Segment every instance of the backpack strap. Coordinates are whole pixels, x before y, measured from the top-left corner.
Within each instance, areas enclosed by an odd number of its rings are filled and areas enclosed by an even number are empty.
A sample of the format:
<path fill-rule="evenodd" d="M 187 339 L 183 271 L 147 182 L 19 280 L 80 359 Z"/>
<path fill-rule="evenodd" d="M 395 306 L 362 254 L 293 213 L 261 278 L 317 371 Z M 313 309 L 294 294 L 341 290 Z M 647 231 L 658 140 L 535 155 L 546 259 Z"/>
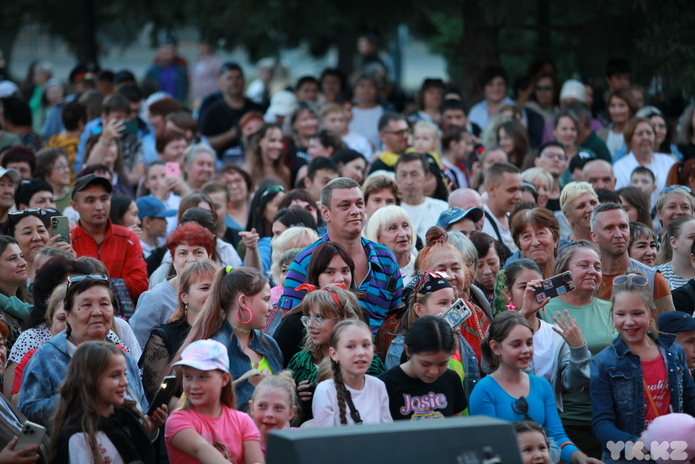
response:
<path fill-rule="evenodd" d="M 355 424 L 362 424 L 362 420 L 359 412 L 356 408 L 352 400 L 351 393 L 350 391 L 346 389 L 346 397 L 345 399 L 350 411 L 350 416 Z"/>
<path fill-rule="evenodd" d="M 498 227 L 495 219 L 484 209 L 484 214 L 487 220 L 492 227 L 496 235 L 496 240 L 501 244 L 505 251 L 508 257 L 512 256 L 513 252 L 507 247 L 502 238 Z"/>

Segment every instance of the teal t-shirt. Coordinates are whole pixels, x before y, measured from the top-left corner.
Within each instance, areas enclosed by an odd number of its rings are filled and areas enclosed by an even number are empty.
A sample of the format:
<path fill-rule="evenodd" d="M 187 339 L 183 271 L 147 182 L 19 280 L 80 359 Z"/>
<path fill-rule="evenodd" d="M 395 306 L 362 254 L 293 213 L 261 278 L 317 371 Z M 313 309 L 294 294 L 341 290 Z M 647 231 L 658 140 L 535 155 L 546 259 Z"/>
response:
<path fill-rule="evenodd" d="M 596 298 L 590 304 L 582 306 L 572 306 L 563 302 L 558 298 L 553 298 L 545 308 L 545 312 L 540 312 L 542 319 L 549 323 L 553 323 L 552 317 L 561 310 L 564 317 L 564 309 L 568 310 L 570 315 L 575 319 L 582 332 L 592 356 L 594 356 L 611 344 L 617 333 L 614 329 L 610 313 L 612 303 Z M 563 392 L 563 411 L 561 416 L 563 424 L 572 425 L 586 425 L 591 423 L 591 404 L 588 390 L 576 393 Z"/>

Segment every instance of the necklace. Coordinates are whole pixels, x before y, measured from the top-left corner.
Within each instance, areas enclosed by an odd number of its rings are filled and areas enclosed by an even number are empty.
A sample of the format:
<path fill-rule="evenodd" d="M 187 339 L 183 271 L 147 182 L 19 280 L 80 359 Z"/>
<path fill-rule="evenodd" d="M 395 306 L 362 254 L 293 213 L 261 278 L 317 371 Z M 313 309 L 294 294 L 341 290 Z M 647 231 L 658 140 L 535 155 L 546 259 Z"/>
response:
<path fill-rule="evenodd" d="M 233 326 L 232 325 L 233 331 L 235 331 L 242 334 L 248 334 L 252 332 L 252 329 L 244 329 Z"/>

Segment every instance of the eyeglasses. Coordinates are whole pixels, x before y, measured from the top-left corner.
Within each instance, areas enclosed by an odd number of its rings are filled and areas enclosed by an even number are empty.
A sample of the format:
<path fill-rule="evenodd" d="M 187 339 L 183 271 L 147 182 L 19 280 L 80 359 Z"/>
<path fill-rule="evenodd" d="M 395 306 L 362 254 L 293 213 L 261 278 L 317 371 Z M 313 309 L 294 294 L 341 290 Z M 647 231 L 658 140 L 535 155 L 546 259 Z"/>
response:
<path fill-rule="evenodd" d="M 70 166 L 66 164 L 61 164 L 59 165 L 54 165 L 51 169 L 57 171 L 70 170 Z"/>
<path fill-rule="evenodd" d="M 524 416 L 524 420 L 533 420 L 528 416 L 529 410 L 529 406 L 527 401 L 525 397 L 521 395 L 521 397 L 514 401 L 511 406 L 514 413 Z"/>
<path fill-rule="evenodd" d="M 387 134 L 390 134 L 398 136 L 402 136 L 411 134 L 411 130 L 409 129 L 401 129 L 403 130 L 394 131 L 390 131 L 384 130 L 383 132 Z"/>
<path fill-rule="evenodd" d="M 565 161 L 567 160 L 567 156 L 565 154 L 551 153 L 544 151 L 541 156 L 548 159 L 555 159 L 561 161 Z"/>
<path fill-rule="evenodd" d="M 626 285 L 630 283 L 638 287 L 644 287 L 648 285 L 648 280 L 645 276 L 634 274 L 629 274 L 625 275 L 616 276 L 613 280 L 613 286 L 620 285 Z"/>
<path fill-rule="evenodd" d="M 535 89 L 537 91 L 547 91 L 545 92 L 553 91 L 554 87 L 552 86 L 536 86 Z"/>
<path fill-rule="evenodd" d="M 321 328 L 325 321 L 335 320 L 335 318 L 324 318 L 320 316 L 316 317 L 311 316 L 303 316 L 300 318 L 304 328 L 308 328 L 310 324 L 315 328 Z"/>
<path fill-rule="evenodd" d="M 274 195 L 280 192 L 285 192 L 285 188 L 281 185 L 275 185 L 268 188 L 262 193 L 260 198 L 262 198 L 268 195 L 272 194 Z"/>
<path fill-rule="evenodd" d="M 693 194 L 692 190 L 688 187 L 683 185 L 672 185 L 670 186 L 664 187 L 662 190 L 663 193 L 667 193 L 676 190 L 682 190 L 688 193 L 689 194 Z"/>
<path fill-rule="evenodd" d="M 91 279 L 91 280 L 108 282 L 108 277 L 103 274 L 91 274 L 87 275 L 79 275 L 69 276 L 67 279 L 68 282 L 67 287 L 68 290 L 72 284 L 80 282 L 86 279 Z"/>

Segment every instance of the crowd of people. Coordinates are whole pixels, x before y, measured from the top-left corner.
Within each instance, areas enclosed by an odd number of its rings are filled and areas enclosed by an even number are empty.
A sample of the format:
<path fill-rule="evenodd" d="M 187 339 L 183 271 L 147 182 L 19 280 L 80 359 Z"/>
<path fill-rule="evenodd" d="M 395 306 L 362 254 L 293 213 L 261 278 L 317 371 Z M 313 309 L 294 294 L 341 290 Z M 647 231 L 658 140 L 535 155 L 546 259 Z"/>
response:
<path fill-rule="evenodd" d="M 677 121 L 652 105 L 641 86 L 631 84 L 629 63 L 616 59 L 606 63 L 606 94 L 574 78 L 562 82 L 550 61 L 532 66 L 512 96 L 504 68 L 486 67 L 479 81 L 483 100 L 469 108 L 456 88 L 439 79 L 425 79 L 412 104 L 394 87 L 369 35 L 359 39 L 364 68 L 350 78 L 332 67 L 277 90 L 272 85 L 276 64 L 264 68 L 248 87 L 239 64 L 219 62 L 205 46 L 190 75 L 173 42 L 162 43 L 151 68 L 140 83 L 128 69 L 115 72 L 76 65 L 66 86 L 43 64 L 35 65 L 23 85 L 0 81 L 0 370 L 2 374 L 0 462 L 263 463 L 271 430 L 486 415 L 513 422 L 524 464 L 629 462 L 634 450 L 653 445 L 641 437 L 659 417 L 677 413 L 695 414 L 695 318 L 695 103 Z M 17 441 L 26 419 L 48 429 L 44 442 L 19 449 Z M 171 400 L 148 407 L 171 375 L 177 376 Z M 558 275 L 565 276 L 555 298 L 545 297 Z M 610 443 L 633 443 L 618 453 Z"/>

